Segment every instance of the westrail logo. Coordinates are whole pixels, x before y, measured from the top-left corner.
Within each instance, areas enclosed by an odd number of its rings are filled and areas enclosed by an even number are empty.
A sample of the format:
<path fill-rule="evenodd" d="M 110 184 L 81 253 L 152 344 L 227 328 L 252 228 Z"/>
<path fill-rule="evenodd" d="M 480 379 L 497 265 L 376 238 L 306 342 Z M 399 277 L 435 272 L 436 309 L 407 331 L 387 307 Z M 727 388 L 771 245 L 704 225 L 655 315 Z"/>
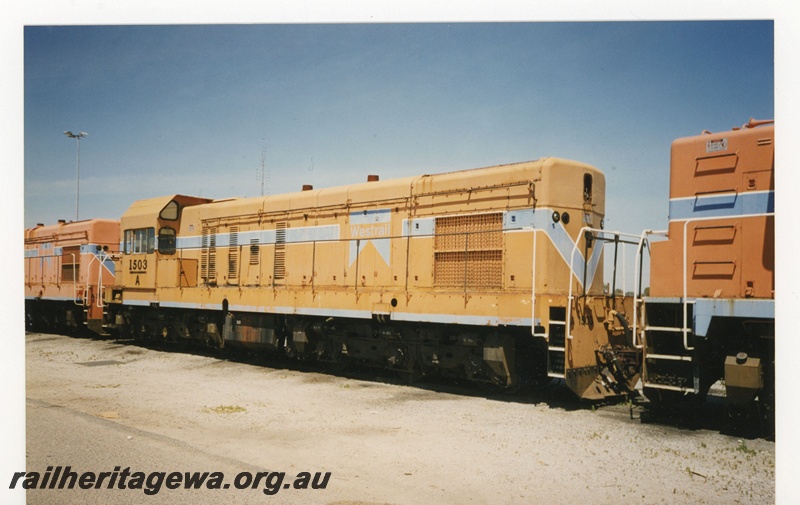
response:
<path fill-rule="evenodd" d="M 386 264 L 390 266 L 391 248 L 391 209 L 379 209 L 375 210 L 351 212 L 348 229 L 350 242 L 349 253 L 349 262 L 351 266 L 369 243 L 372 245 Z"/>
<path fill-rule="evenodd" d="M 384 223 L 386 224 L 364 225 L 350 225 L 350 238 L 365 239 L 389 237 L 390 233 L 390 223 Z"/>

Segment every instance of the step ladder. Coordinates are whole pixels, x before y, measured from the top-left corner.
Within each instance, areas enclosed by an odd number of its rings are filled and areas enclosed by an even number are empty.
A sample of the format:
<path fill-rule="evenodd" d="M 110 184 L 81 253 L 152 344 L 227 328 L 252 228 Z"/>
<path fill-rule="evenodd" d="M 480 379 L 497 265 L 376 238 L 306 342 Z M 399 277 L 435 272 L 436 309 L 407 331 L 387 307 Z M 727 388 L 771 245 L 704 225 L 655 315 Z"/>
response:
<path fill-rule="evenodd" d="M 676 301 L 674 302 L 651 302 L 646 305 L 646 324 L 644 328 L 644 364 L 643 387 L 685 392 L 694 390 L 694 334 L 692 326 L 694 301 Z M 686 324 L 684 328 L 684 311 L 686 311 Z"/>
<path fill-rule="evenodd" d="M 548 377 L 557 378 L 565 378 L 566 338 L 566 307 L 549 307 L 550 319 L 548 325 L 548 340 L 547 367 Z"/>

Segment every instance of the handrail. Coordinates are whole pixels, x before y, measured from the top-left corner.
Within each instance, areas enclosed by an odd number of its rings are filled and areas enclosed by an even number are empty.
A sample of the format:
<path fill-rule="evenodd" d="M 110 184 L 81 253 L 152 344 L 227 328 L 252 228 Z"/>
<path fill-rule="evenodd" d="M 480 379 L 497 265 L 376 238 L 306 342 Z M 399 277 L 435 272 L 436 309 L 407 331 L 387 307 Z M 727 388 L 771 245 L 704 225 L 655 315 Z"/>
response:
<path fill-rule="evenodd" d="M 97 293 L 95 306 L 99 308 L 103 308 L 103 292 L 104 288 L 103 279 L 103 268 L 105 268 L 105 261 L 114 259 L 105 251 L 101 249 L 98 252 L 102 254 L 102 258 L 92 253 L 88 266 L 87 264 L 86 289 L 83 298 L 83 306 L 87 306 L 89 301 L 88 300 L 90 284 L 90 277 L 89 273 L 92 265 L 95 261 L 98 261 L 98 274 Z"/>
<path fill-rule="evenodd" d="M 585 232 L 592 229 L 588 227 L 582 227 L 578 234 L 571 253 L 568 267 L 570 271 L 569 280 L 569 285 L 567 311 L 565 323 L 565 349 L 566 347 L 566 340 L 570 340 L 573 338 L 571 334 L 571 312 L 573 297 L 573 283 L 574 285 L 573 276 L 575 274 L 573 266 L 574 260 L 574 256 L 581 238 Z M 584 262 L 587 260 L 584 257 Z"/>
<path fill-rule="evenodd" d="M 662 235 L 666 237 L 668 233 L 668 230 L 661 230 L 657 231 L 649 230 L 644 230 L 641 235 L 637 249 L 636 259 L 639 264 L 639 267 L 634 269 L 634 289 L 640 288 L 639 284 L 642 265 L 641 260 L 645 243 L 649 243 L 646 237 L 649 235 Z M 637 327 L 638 323 L 638 308 L 641 295 L 641 290 L 639 289 L 638 296 L 635 296 L 633 307 L 633 337 L 632 342 L 635 348 L 642 349 L 643 345 L 639 338 L 639 332 Z"/>
<path fill-rule="evenodd" d="M 85 303 L 80 304 L 76 301 L 78 296 L 77 291 L 78 285 L 77 287 L 76 270 L 75 266 L 76 264 L 76 260 L 75 253 L 69 253 L 72 257 L 73 260 L 72 265 L 73 287 L 73 303 L 77 306 L 85 306 Z M 62 264 L 62 272 L 63 270 L 63 262 Z"/>
<path fill-rule="evenodd" d="M 103 257 L 99 260 L 98 273 L 98 282 L 97 301 L 96 305 L 99 309 L 103 307 L 103 300 L 104 298 L 103 293 L 104 289 L 103 278 L 103 269 L 105 266 L 105 261 L 109 260 L 113 261 L 113 259 L 105 250 L 101 250 Z"/>
<path fill-rule="evenodd" d="M 689 330 L 688 325 L 688 288 L 687 269 L 688 257 L 687 236 L 688 224 L 697 220 L 701 220 L 704 218 L 689 218 L 684 223 L 683 231 L 682 256 L 683 260 L 682 279 L 683 284 L 682 309 L 682 326 L 681 330 L 683 337 L 683 346 L 686 351 L 693 351 L 695 348 L 688 345 L 688 334 Z"/>
<path fill-rule="evenodd" d="M 573 291 L 574 282 L 572 276 L 577 277 L 573 266 L 574 260 L 574 256 L 581 238 L 588 232 L 596 233 L 599 235 L 614 235 L 616 243 L 619 243 L 619 237 L 639 238 L 641 236 L 624 232 L 610 231 L 585 226 L 580 229 L 577 239 L 574 243 L 569 262 L 570 275 L 569 280 L 569 288 L 567 310 L 565 335 L 567 340 L 573 339 L 571 332 L 571 321 L 572 301 L 574 300 Z M 608 240 L 598 236 L 597 240 L 604 241 Z M 584 264 L 588 263 L 588 258 L 584 258 Z M 616 293 L 611 293 L 612 298 Z M 584 279 L 584 282 L 589 282 Z M 584 289 L 586 292 L 586 285 Z"/>
<path fill-rule="evenodd" d="M 91 270 L 90 269 L 96 258 L 96 257 L 93 253 L 87 266 L 86 285 L 86 289 L 84 293 L 83 302 L 83 306 L 87 306 L 88 298 L 89 297 L 90 279 L 91 276 L 89 274 Z M 102 272 L 100 269 L 98 272 L 102 278 Z M 100 263 L 99 268 L 102 269 L 102 263 Z"/>
<path fill-rule="evenodd" d="M 536 298 L 536 262 L 537 240 L 537 231 L 543 231 L 532 227 L 533 237 L 532 264 L 531 291 L 531 335 L 535 337 L 536 335 L 536 320 L 535 316 Z"/>

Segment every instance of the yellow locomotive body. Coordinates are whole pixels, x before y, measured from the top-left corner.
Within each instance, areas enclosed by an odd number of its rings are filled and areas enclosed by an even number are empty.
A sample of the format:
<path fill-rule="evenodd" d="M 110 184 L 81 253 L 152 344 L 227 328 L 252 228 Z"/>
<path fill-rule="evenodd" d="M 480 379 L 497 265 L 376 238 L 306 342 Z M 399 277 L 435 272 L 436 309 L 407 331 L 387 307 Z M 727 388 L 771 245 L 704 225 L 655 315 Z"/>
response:
<path fill-rule="evenodd" d="M 117 267 L 116 286 L 108 292 L 107 303 L 118 331 L 159 338 L 201 340 L 220 346 L 231 345 L 286 352 L 303 358 L 334 362 L 349 359 L 385 367 L 410 376 L 431 371 L 506 386 L 560 376 L 580 397 L 595 398 L 618 394 L 632 378 L 607 370 L 609 357 L 598 350 L 625 347 L 627 334 L 617 323 L 622 304 L 613 313 L 603 290 L 602 240 L 585 240 L 584 228 L 602 229 L 605 184 L 602 172 L 586 164 L 555 158 L 471 170 L 382 181 L 373 176 L 365 183 L 272 196 L 213 201 L 176 195 L 136 202 L 121 219 L 122 256 Z"/>

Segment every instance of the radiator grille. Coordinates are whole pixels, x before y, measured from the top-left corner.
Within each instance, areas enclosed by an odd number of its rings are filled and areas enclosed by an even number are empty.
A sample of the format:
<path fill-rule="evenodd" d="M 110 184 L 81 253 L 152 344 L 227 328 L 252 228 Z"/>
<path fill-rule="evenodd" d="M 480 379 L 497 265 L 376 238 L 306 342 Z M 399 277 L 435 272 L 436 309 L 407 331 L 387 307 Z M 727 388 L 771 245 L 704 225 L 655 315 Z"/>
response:
<path fill-rule="evenodd" d="M 502 213 L 483 214 L 455 216 L 437 218 L 435 223 L 434 262 L 434 282 L 436 286 L 449 287 L 497 288 L 502 287 L 503 253 Z"/>

